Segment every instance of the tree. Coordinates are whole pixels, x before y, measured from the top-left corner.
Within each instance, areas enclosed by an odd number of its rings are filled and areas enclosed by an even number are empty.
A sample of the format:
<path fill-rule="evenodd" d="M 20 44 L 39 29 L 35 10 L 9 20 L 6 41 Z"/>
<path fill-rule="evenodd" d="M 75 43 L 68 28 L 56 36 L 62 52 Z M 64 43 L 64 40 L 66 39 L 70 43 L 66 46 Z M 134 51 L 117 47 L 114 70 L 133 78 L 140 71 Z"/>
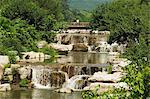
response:
<path fill-rule="evenodd" d="M 14 50 L 20 52 L 22 51 L 33 50 L 35 51 L 36 49 L 36 44 L 35 42 L 39 39 L 39 35 L 38 33 L 33 26 L 27 24 L 26 21 L 20 20 L 21 19 L 14 20 L 12 21 L 4 17 L 0 17 L 0 35 L 1 43 L 1 47 L 4 48 L 11 50 Z"/>
<path fill-rule="evenodd" d="M 103 4 L 97 7 L 96 10 L 93 11 L 93 16 L 91 24 L 92 24 L 93 29 L 106 30 L 110 30 L 111 32 L 110 38 L 110 42 L 118 41 L 119 42 L 127 41 L 130 39 L 131 41 L 131 39 L 135 41 L 135 39 L 138 39 L 139 35 L 139 33 L 149 33 L 150 29 L 149 24 L 149 11 L 150 5 L 148 4 L 140 4 L 141 0 L 116 0 L 109 3 Z"/>
<path fill-rule="evenodd" d="M 51 15 L 49 15 L 47 10 L 41 8 L 35 3 L 29 0 L 14 0 L 16 1 L 11 1 L 11 3 L 4 9 L 3 10 L 2 14 L 3 16 L 8 18 L 12 20 L 19 18 L 23 20 L 26 20 L 28 24 L 32 25 L 33 24 L 36 28 L 38 30 L 48 31 L 50 28 L 50 30 L 53 29 L 53 25 L 54 25 L 56 21 L 54 19 Z"/>

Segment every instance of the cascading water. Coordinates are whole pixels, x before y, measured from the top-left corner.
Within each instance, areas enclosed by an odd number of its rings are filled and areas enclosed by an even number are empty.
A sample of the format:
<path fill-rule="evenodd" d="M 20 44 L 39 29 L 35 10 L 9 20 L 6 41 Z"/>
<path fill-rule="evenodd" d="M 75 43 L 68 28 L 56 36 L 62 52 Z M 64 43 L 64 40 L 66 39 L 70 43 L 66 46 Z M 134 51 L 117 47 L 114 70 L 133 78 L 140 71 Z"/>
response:
<path fill-rule="evenodd" d="M 51 71 L 47 69 L 33 68 L 32 71 L 32 81 L 35 87 L 36 88 L 40 88 L 45 89 L 50 88 L 51 84 L 50 86 L 50 73 Z"/>
<path fill-rule="evenodd" d="M 89 77 L 89 75 L 76 75 L 72 77 L 65 82 L 62 87 L 64 88 L 68 88 L 73 90 L 77 90 L 75 91 L 83 89 L 87 84 L 87 80 Z"/>
<path fill-rule="evenodd" d="M 68 80 L 69 79 L 68 74 L 62 71 L 53 71 L 50 69 L 37 68 L 33 68 L 32 71 L 32 81 L 35 87 L 35 88 L 44 89 L 56 88 L 60 88 L 64 82 Z"/>

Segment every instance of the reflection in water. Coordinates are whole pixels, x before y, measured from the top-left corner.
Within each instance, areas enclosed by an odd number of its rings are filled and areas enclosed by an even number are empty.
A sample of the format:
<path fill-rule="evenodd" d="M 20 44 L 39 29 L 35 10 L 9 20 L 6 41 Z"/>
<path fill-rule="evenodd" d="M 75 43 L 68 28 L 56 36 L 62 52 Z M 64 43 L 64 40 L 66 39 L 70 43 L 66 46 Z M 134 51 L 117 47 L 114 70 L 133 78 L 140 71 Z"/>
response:
<path fill-rule="evenodd" d="M 35 89 L 31 90 L 19 90 L 7 92 L 0 92 L 0 99 L 82 99 L 81 97 L 81 93 L 79 92 L 72 93 L 70 94 L 62 93 L 58 93 L 51 90 L 44 90 L 38 89 Z"/>
<path fill-rule="evenodd" d="M 106 52 L 107 53 L 102 53 L 98 52 L 100 53 L 96 52 L 68 52 L 70 53 L 66 56 L 62 56 L 56 59 L 56 62 L 59 63 L 76 63 L 91 64 L 89 63 L 94 64 L 103 64 L 107 63 L 108 57 L 108 53 Z"/>

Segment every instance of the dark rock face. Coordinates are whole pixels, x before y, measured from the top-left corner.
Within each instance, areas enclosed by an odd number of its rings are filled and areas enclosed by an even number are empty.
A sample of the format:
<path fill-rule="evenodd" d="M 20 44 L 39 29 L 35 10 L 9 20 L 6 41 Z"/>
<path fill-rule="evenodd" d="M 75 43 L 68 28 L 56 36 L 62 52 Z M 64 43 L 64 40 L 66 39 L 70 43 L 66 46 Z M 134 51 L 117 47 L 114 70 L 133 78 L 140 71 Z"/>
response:
<path fill-rule="evenodd" d="M 61 71 L 66 72 L 68 74 L 69 78 L 70 78 L 75 75 L 75 71 L 76 73 L 75 68 L 76 67 L 70 66 L 63 66 L 61 69 Z"/>
<path fill-rule="evenodd" d="M 18 71 L 17 70 L 13 70 L 16 72 L 13 74 L 13 81 L 12 82 L 16 84 L 19 83 L 20 79 L 20 75 Z"/>
<path fill-rule="evenodd" d="M 100 69 L 97 67 L 83 67 L 81 70 L 81 74 L 86 75 L 93 75 L 94 73 L 99 71 Z"/>
<path fill-rule="evenodd" d="M 86 45 L 82 43 L 78 43 L 78 44 L 73 45 L 73 51 L 78 51 L 87 52 L 88 50 L 88 46 L 86 46 Z"/>
<path fill-rule="evenodd" d="M 64 74 L 60 72 L 54 72 L 50 74 L 50 83 L 52 87 L 61 87 L 62 85 L 66 80 L 65 74 Z"/>
<path fill-rule="evenodd" d="M 61 43 L 64 44 L 68 45 L 72 42 L 70 42 L 71 40 L 70 36 L 65 35 L 61 37 L 63 38 L 62 39 Z"/>
<path fill-rule="evenodd" d="M 0 66 L 0 82 L 3 76 L 3 69 L 1 65 Z"/>
<path fill-rule="evenodd" d="M 89 37 L 88 44 L 91 45 L 95 45 L 97 40 L 97 38 L 95 37 L 91 37 L 93 36 Z"/>

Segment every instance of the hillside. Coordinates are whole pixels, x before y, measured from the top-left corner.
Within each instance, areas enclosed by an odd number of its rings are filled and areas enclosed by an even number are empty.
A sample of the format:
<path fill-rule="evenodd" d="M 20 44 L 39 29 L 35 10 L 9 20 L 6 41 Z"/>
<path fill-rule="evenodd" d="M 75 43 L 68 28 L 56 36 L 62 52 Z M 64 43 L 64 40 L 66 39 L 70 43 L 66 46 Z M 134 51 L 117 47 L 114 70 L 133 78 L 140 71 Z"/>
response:
<path fill-rule="evenodd" d="M 71 8 L 75 9 L 84 10 L 91 10 L 95 8 L 96 6 L 97 5 L 101 3 L 103 3 L 108 1 L 110 0 L 69 0 L 69 4 Z"/>

